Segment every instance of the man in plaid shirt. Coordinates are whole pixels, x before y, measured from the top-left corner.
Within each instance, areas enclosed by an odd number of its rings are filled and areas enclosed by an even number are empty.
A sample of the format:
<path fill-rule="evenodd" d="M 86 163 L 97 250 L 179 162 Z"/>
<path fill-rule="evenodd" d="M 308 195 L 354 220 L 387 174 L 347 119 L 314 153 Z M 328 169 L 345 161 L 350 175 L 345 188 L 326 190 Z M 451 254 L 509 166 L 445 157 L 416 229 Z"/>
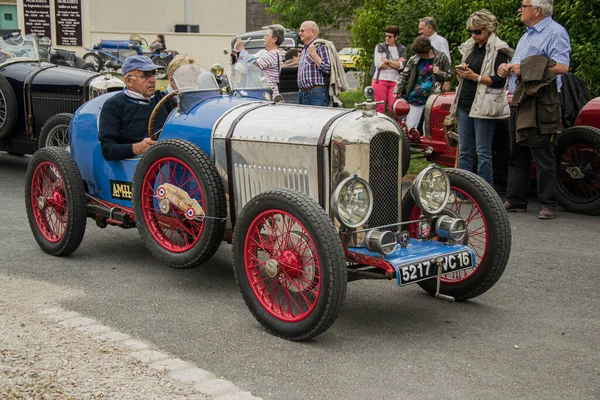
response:
<path fill-rule="evenodd" d="M 521 21 L 527 26 L 527 30 L 518 43 L 514 55 L 510 64 L 501 64 L 498 69 L 498 75 L 502 77 L 509 77 L 509 93 L 513 93 L 516 87 L 517 77 L 521 75 L 520 66 L 521 61 L 530 56 L 542 55 L 557 62 L 555 66 L 549 68 L 551 72 L 557 75 L 567 73 L 569 68 L 571 47 L 569 36 L 566 29 L 552 19 L 553 7 L 553 0 L 524 0 L 519 9 L 521 16 Z M 556 175 L 556 162 L 554 154 L 554 145 L 550 143 L 537 147 L 524 146 L 516 143 L 516 128 L 513 122 L 515 118 L 516 108 L 511 106 L 511 122 L 509 126 L 511 145 L 505 207 L 508 212 L 525 212 L 528 202 L 527 195 L 530 177 L 531 156 L 535 160 L 537 173 L 537 192 L 541 210 L 537 216 L 541 219 L 552 219 L 556 216 L 554 210 L 556 203 L 555 187 Z M 560 75 L 556 80 L 559 92 L 561 86 Z"/>
<path fill-rule="evenodd" d="M 303 104 L 319 106 L 329 106 L 329 78 L 331 71 L 331 64 L 328 52 L 325 45 L 315 46 L 313 42 L 318 38 L 319 29 L 316 23 L 312 21 L 306 21 L 301 24 L 299 32 L 300 37 L 304 45 L 299 62 L 297 79 L 299 88 L 298 99 L 298 104 Z"/>

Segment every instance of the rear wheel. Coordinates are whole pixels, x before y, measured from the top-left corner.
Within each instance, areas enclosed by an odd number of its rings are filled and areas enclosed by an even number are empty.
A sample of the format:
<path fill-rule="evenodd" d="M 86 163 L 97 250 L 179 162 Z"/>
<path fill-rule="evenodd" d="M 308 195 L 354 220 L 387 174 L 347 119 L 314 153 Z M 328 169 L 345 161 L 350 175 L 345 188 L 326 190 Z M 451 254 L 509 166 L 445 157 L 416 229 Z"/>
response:
<path fill-rule="evenodd" d="M 215 252 L 223 239 L 227 216 L 225 195 L 221 179 L 213 163 L 201 149 L 189 142 L 177 139 L 169 139 L 158 143 L 143 155 L 136 168 L 133 180 L 133 206 L 139 234 L 152 254 L 165 264 L 175 268 L 193 268 L 207 261 Z"/>
<path fill-rule="evenodd" d="M 64 256 L 70 254 L 77 249 L 83 238 L 86 225 L 86 196 L 82 178 L 76 165 L 68 152 L 64 149 L 53 147 L 37 150 L 29 163 L 26 175 L 25 192 L 26 209 L 30 227 L 37 242 L 44 252 L 56 256 Z"/>
<path fill-rule="evenodd" d="M 156 58 L 152 61 L 157 65 L 163 67 L 162 69 L 158 69 L 156 72 L 156 78 L 159 79 L 166 79 L 167 77 L 167 66 L 168 66 L 166 61 L 160 58 Z"/>
<path fill-rule="evenodd" d="M 588 126 L 576 126 L 565 130 L 559 138 L 555 151 L 557 163 L 557 199 L 560 205 L 569 211 L 592 215 L 600 214 L 600 129 Z"/>
<path fill-rule="evenodd" d="M 271 333 L 289 340 L 305 340 L 318 335 L 328 329 L 334 322 L 345 298 L 347 287 L 347 273 L 344 255 L 338 232 L 320 206 L 311 198 L 301 193 L 286 189 L 278 189 L 265 192 L 252 199 L 244 208 L 236 223 L 233 243 L 234 269 L 239 288 L 248 307 L 257 320 Z"/>
<path fill-rule="evenodd" d="M 93 66 L 93 71 L 98 72 L 102 71 L 101 70 L 103 65 L 101 57 L 98 54 L 92 52 L 86 53 L 83 57 L 84 62 Z"/>
<path fill-rule="evenodd" d="M 63 148 L 69 148 L 69 128 L 72 118 L 72 114 L 68 113 L 62 113 L 53 116 L 46 121 L 42 127 L 38 141 L 39 148 L 51 146 L 55 146 Z"/>
<path fill-rule="evenodd" d="M 492 287 L 498 280 L 506 268 L 511 250 L 511 237 L 510 222 L 501 200 L 494 190 L 480 177 L 470 172 L 456 169 L 445 169 L 451 183 L 451 200 L 444 211 L 448 215 L 461 218 L 465 221 L 468 232 L 468 245 L 474 250 L 476 261 L 476 267 L 459 271 L 442 277 L 440 292 L 454 297 L 458 300 L 466 300 L 481 295 Z M 402 208 L 402 221 L 408 221 L 419 220 L 423 215 L 409 191 L 403 199 Z M 433 233 L 433 227 L 421 226 L 417 223 L 412 223 L 407 227 L 411 237 L 418 238 L 423 231 L 429 231 Z M 430 294 L 434 295 L 436 291 L 436 278 L 417 283 Z"/>

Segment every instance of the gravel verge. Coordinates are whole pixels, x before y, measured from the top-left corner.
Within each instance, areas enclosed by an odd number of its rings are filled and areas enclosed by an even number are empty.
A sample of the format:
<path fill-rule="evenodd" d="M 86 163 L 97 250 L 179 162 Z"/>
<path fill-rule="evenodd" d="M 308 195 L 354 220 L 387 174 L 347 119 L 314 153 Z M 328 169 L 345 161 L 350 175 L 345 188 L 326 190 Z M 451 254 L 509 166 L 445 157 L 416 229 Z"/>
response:
<path fill-rule="evenodd" d="M 69 289 L 46 283 L 9 276 L 0 275 L 0 399 L 12 400 L 17 399 L 118 399 L 122 400 L 145 399 L 260 399 L 247 392 L 242 392 L 232 383 L 160 351 L 152 346 L 77 313 L 60 308 L 60 301 L 85 294 L 81 291 Z"/>

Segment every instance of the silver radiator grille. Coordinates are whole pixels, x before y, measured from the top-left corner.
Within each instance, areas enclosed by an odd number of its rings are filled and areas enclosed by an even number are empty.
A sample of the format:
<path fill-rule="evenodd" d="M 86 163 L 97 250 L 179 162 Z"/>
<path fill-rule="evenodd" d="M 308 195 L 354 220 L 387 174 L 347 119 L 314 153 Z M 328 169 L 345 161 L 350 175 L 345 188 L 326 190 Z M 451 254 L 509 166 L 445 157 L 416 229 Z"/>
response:
<path fill-rule="evenodd" d="M 374 199 L 374 206 L 372 214 L 368 222 L 368 227 L 376 227 L 395 223 L 399 222 L 398 215 L 398 206 L 399 198 L 398 191 L 402 189 L 399 186 L 398 171 L 399 167 L 399 136 L 390 132 L 382 132 L 373 137 L 370 146 L 370 150 L 369 183 L 373 191 Z M 392 231 L 398 231 L 395 227 Z"/>
<path fill-rule="evenodd" d="M 236 163 L 233 165 L 234 173 L 234 182 L 236 193 L 236 206 L 237 210 L 241 211 L 245 204 L 257 195 L 267 190 L 275 188 L 287 188 L 297 190 L 310 196 L 309 175 L 307 169 L 256 165 L 252 165 Z"/>

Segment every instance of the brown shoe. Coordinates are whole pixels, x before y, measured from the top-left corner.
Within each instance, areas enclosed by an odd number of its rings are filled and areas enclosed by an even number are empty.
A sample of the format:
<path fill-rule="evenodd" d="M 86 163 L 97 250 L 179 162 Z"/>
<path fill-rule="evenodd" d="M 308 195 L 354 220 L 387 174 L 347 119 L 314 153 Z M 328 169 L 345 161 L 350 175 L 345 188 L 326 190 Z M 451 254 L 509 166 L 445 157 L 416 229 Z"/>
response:
<path fill-rule="evenodd" d="M 555 213 L 553 209 L 549 208 L 542 208 L 538 215 L 538 218 L 541 219 L 554 219 L 555 217 Z"/>
<path fill-rule="evenodd" d="M 507 201 L 505 202 L 504 203 L 504 207 L 507 212 L 526 212 L 528 208 L 524 207 L 518 207 Z"/>

